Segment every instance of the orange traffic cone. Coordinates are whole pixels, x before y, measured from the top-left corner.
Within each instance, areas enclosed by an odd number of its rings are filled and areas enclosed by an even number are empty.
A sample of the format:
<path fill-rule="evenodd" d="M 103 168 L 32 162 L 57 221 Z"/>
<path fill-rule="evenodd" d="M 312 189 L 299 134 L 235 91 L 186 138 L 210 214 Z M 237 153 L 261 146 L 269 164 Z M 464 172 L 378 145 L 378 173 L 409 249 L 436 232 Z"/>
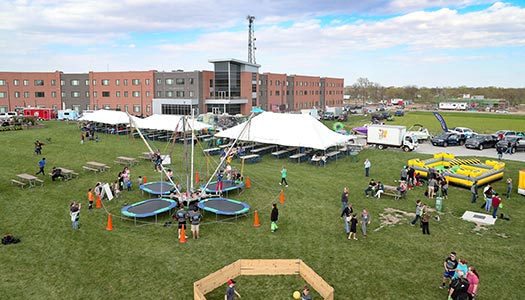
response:
<path fill-rule="evenodd" d="M 195 176 L 195 182 L 198 183 L 200 182 L 199 174 L 198 171 L 196 171 Z"/>
<path fill-rule="evenodd" d="M 186 243 L 185 227 L 185 225 L 183 225 L 181 229 L 180 239 L 180 243 Z"/>
<path fill-rule="evenodd" d="M 258 211 L 256 210 L 254 214 L 254 227 L 259 227 L 261 225 L 259 221 Z"/>
<path fill-rule="evenodd" d="M 143 182 L 144 184 L 147 183 L 147 179 L 145 175 L 143 178 Z"/>
<path fill-rule="evenodd" d="M 251 186 L 251 184 L 250 177 L 247 177 L 246 179 L 246 183 L 245 184 L 246 188 L 250 188 Z"/>
<path fill-rule="evenodd" d="M 285 201 L 284 191 L 282 190 L 281 189 L 280 196 L 280 202 L 282 205 Z"/>
<path fill-rule="evenodd" d="M 102 206 L 101 199 L 100 195 L 97 195 L 96 209 L 97 208 L 101 208 Z"/>
<path fill-rule="evenodd" d="M 108 218 L 106 230 L 110 231 L 113 230 L 112 217 L 112 215 L 110 214 L 108 214 Z"/>

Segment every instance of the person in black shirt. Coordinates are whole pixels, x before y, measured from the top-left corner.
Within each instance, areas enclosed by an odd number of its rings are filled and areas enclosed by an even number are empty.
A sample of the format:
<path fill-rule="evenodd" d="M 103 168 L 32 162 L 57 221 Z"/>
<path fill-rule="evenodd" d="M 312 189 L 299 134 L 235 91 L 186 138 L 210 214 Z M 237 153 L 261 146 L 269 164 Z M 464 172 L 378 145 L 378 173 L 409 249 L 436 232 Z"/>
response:
<path fill-rule="evenodd" d="M 275 203 L 272 204 L 271 219 L 271 231 L 273 232 L 277 231 L 278 227 L 277 225 L 278 217 L 279 213 Z"/>
<path fill-rule="evenodd" d="M 63 178 L 63 175 L 61 173 L 61 169 L 59 168 L 54 167 L 53 166 L 51 175 L 52 181 L 55 181 L 58 177 Z"/>
<path fill-rule="evenodd" d="M 468 300 L 468 295 L 469 281 L 465 278 L 465 274 L 460 270 L 458 270 L 458 277 L 452 280 L 450 287 L 449 294 L 449 298 L 453 299 L 454 300 Z"/>

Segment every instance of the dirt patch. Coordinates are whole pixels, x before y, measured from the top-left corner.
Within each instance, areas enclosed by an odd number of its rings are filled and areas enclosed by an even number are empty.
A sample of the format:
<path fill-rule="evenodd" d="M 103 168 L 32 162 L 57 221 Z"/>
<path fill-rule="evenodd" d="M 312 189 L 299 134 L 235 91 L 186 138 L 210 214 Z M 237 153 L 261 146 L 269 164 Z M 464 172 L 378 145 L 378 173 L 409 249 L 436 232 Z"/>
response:
<path fill-rule="evenodd" d="M 398 224 L 407 221 L 411 220 L 416 217 L 414 212 L 408 212 L 401 210 L 393 208 L 385 208 L 383 213 L 379 213 L 380 226 L 373 231 L 378 231 L 384 227 Z M 427 207 L 428 212 L 432 215 L 437 211 L 433 208 Z"/>
<path fill-rule="evenodd" d="M 478 232 L 482 231 L 483 230 L 488 230 L 488 227 L 486 225 L 479 223 L 475 223 L 476 225 L 477 226 L 473 228 L 473 231 Z"/>

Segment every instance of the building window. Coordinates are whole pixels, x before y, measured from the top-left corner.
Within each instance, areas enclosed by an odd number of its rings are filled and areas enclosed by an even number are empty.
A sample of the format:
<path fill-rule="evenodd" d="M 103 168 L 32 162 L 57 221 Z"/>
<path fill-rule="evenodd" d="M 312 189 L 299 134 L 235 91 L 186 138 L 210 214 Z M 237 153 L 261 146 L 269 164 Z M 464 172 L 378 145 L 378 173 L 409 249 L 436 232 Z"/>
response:
<path fill-rule="evenodd" d="M 92 80 L 92 85 L 95 86 L 96 86 L 97 82 L 97 80 L 95 79 Z"/>
<path fill-rule="evenodd" d="M 125 79 L 123 81 L 124 86 L 127 86 L 128 85 L 128 81 L 129 80 Z"/>
<path fill-rule="evenodd" d="M 118 87 L 120 84 L 120 79 L 116 79 L 115 82 L 115 83 Z"/>
<path fill-rule="evenodd" d="M 160 79 L 156 79 L 156 83 L 157 85 L 161 85 L 162 84 L 162 80 Z"/>
<path fill-rule="evenodd" d="M 54 86 L 56 85 L 56 80 L 52 79 L 54 80 L 51 80 L 51 85 Z"/>
<path fill-rule="evenodd" d="M 189 97 L 192 97 L 190 98 L 194 97 L 194 91 L 189 91 Z"/>
<path fill-rule="evenodd" d="M 29 80 L 24 80 L 23 83 L 24 86 L 29 86 Z"/>
<path fill-rule="evenodd" d="M 150 82 L 150 80 L 149 79 L 145 79 L 145 84 L 149 86 Z"/>
<path fill-rule="evenodd" d="M 128 112 L 129 110 L 129 106 L 127 103 L 125 106 L 125 112 Z"/>
<path fill-rule="evenodd" d="M 19 86 L 20 82 L 18 79 L 15 79 L 13 82 L 14 86 Z"/>
<path fill-rule="evenodd" d="M 29 98 L 29 92 L 24 92 L 24 98 Z"/>
<path fill-rule="evenodd" d="M 79 98 L 80 96 L 80 92 L 76 91 L 72 91 L 74 92 L 71 92 L 71 97 L 75 98 Z"/>
<path fill-rule="evenodd" d="M 194 78 L 190 78 L 189 80 L 189 84 L 194 84 Z"/>
<path fill-rule="evenodd" d="M 72 105 L 72 108 L 73 110 L 78 112 L 80 109 L 80 105 Z"/>
<path fill-rule="evenodd" d="M 52 98 L 56 98 L 57 96 L 57 94 L 54 90 L 52 93 Z"/>
<path fill-rule="evenodd" d="M 176 97 L 179 98 L 183 98 L 185 94 L 184 91 L 176 91 Z"/>
<path fill-rule="evenodd" d="M 275 96 L 280 96 L 280 91 L 275 91 Z"/>
<path fill-rule="evenodd" d="M 35 92 L 35 97 L 38 98 L 44 98 L 45 96 L 45 92 Z"/>
<path fill-rule="evenodd" d="M 14 93 L 15 97 L 16 98 L 20 98 L 20 91 L 19 93 L 18 91 Z"/>
<path fill-rule="evenodd" d="M 133 112 L 138 113 L 136 112 L 140 112 L 141 108 L 140 110 L 140 105 L 133 105 Z"/>
<path fill-rule="evenodd" d="M 5 92 L 0 92 L 0 98 L 6 98 L 7 97 L 7 93 Z"/>
<path fill-rule="evenodd" d="M 85 86 L 89 86 L 90 84 L 90 83 L 89 79 L 86 79 L 85 82 Z"/>
<path fill-rule="evenodd" d="M 124 97 L 128 97 L 129 96 L 129 92 L 128 91 L 124 91 Z M 127 110 L 126 109 L 126 111 L 127 111 Z"/>
<path fill-rule="evenodd" d="M 120 97 L 121 96 L 121 92 L 120 91 L 116 91 L 116 97 Z"/>
<path fill-rule="evenodd" d="M 210 85 L 208 86 L 213 87 L 213 79 L 210 79 L 209 85 L 210 83 Z"/>
<path fill-rule="evenodd" d="M 173 98 L 173 92 L 171 91 L 166 91 L 166 97 L 169 98 Z"/>
<path fill-rule="evenodd" d="M 132 85 L 140 85 L 140 80 L 138 79 L 133 79 L 132 81 Z"/>
<path fill-rule="evenodd" d="M 98 110 L 98 104 L 94 104 L 93 107 L 94 110 Z"/>
<path fill-rule="evenodd" d="M 151 105 L 148 104 L 146 107 L 146 112 L 150 112 L 151 110 Z"/>
<path fill-rule="evenodd" d="M 145 95 L 146 97 L 150 97 L 150 92 L 148 91 L 146 91 Z"/>
<path fill-rule="evenodd" d="M 117 104 L 116 106 L 116 110 L 119 111 L 121 111 L 121 104 Z"/>
<path fill-rule="evenodd" d="M 176 80 L 176 84 L 179 85 L 184 85 L 185 81 L 184 78 L 177 78 Z"/>
<path fill-rule="evenodd" d="M 161 91 L 157 91 L 156 93 L 156 97 L 159 98 L 163 97 L 162 96 L 162 92 Z"/>
<path fill-rule="evenodd" d="M 165 81 L 166 84 L 169 85 L 173 85 L 174 81 L 172 78 L 167 78 Z"/>
<path fill-rule="evenodd" d="M 74 86 L 76 86 L 80 85 L 80 80 L 74 79 L 71 80 L 71 85 Z"/>
<path fill-rule="evenodd" d="M 44 80 L 34 80 L 34 85 L 37 86 L 43 86 L 44 84 Z"/>
<path fill-rule="evenodd" d="M 61 93 L 61 97 L 64 98 L 66 97 L 66 94 L 63 90 Z"/>
<path fill-rule="evenodd" d="M 0 86 L 5 86 L 6 85 L 6 81 L 4 80 L 0 80 Z"/>
<path fill-rule="evenodd" d="M 133 91 L 132 94 L 132 96 L 136 98 L 140 97 L 140 92 L 138 91 Z"/>
<path fill-rule="evenodd" d="M 90 95 L 89 91 L 86 91 L 85 93 L 85 97 L 88 98 L 90 97 Z"/>
<path fill-rule="evenodd" d="M 272 96 L 273 92 L 273 91 L 270 90 L 269 92 L 269 96 Z"/>
<path fill-rule="evenodd" d="M 102 97 L 110 97 L 110 92 L 108 91 L 103 91 L 102 93 Z"/>
<path fill-rule="evenodd" d="M 272 80 L 269 81 L 269 86 L 272 86 Z"/>
<path fill-rule="evenodd" d="M 93 97 L 96 98 L 97 98 L 98 94 L 98 92 L 96 91 L 93 92 Z"/>
<path fill-rule="evenodd" d="M 104 86 L 109 86 L 110 84 L 110 80 L 104 79 L 101 81 L 101 84 Z"/>
<path fill-rule="evenodd" d="M 65 80 L 60 80 L 61 87 L 62 86 L 66 85 L 65 84 Z"/>
<path fill-rule="evenodd" d="M 90 110 L 90 106 L 88 103 L 86 106 L 86 110 Z"/>

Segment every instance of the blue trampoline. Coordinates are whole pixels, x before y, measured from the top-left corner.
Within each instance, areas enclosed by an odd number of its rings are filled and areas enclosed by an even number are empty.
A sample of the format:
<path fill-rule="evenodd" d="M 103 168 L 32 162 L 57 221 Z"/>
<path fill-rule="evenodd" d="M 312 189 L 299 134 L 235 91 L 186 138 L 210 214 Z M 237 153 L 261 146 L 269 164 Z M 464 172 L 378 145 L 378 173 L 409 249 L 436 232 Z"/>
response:
<path fill-rule="evenodd" d="M 152 195 L 168 195 L 172 192 L 171 191 L 175 190 L 175 186 L 170 182 L 151 182 L 140 185 L 140 189 Z"/>
<path fill-rule="evenodd" d="M 155 199 L 149 199 L 135 203 L 131 205 L 126 206 L 121 209 L 121 213 L 127 217 L 142 218 L 153 216 L 164 212 L 169 211 L 177 206 L 179 204 L 175 201 L 170 199 L 162 198 L 157 198 Z"/>
<path fill-rule="evenodd" d="M 223 185 L 221 190 L 219 190 L 220 193 L 227 192 L 239 189 L 242 190 L 245 186 L 244 182 L 237 180 L 223 180 L 222 183 Z M 217 182 L 215 180 L 214 182 L 210 182 L 210 183 L 206 188 L 206 185 L 202 185 L 200 189 L 204 189 L 206 193 L 216 193 Z"/>
<path fill-rule="evenodd" d="M 210 198 L 201 201 L 198 203 L 198 207 L 206 211 L 212 212 L 218 215 L 236 215 L 243 214 L 249 211 L 250 207 L 247 203 L 231 199 L 225 198 Z"/>

